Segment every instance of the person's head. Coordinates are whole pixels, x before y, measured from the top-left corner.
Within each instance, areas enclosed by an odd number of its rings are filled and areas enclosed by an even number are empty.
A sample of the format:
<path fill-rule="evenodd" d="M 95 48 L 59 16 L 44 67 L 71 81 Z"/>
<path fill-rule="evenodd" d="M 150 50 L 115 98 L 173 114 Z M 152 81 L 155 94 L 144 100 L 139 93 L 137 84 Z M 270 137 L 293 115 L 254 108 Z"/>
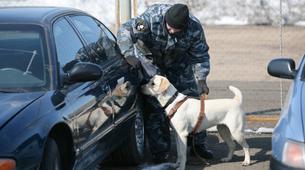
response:
<path fill-rule="evenodd" d="M 175 4 L 166 11 L 165 15 L 165 19 L 166 27 L 168 31 L 170 34 L 174 34 L 179 32 L 183 30 L 187 27 L 189 18 L 189 11 L 187 6 L 183 4 Z"/>

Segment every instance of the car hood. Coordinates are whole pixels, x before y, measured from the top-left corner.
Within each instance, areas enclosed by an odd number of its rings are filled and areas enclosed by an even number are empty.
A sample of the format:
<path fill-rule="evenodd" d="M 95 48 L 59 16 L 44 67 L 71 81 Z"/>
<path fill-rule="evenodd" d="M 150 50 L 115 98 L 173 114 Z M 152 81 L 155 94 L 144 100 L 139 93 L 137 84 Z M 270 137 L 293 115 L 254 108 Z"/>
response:
<path fill-rule="evenodd" d="M 0 111 L 0 129 L 11 119 L 16 115 L 23 109 L 40 97 L 44 94 L 41 92 L 36 92 L 34 93 L 0 93 L 0 108 L 2 108 Z"/>

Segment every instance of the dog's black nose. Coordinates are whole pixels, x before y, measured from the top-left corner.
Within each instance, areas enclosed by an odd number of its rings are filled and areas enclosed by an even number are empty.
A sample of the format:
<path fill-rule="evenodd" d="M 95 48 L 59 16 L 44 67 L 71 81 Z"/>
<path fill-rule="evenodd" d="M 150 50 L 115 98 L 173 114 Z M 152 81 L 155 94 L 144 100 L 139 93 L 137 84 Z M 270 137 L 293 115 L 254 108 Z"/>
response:
<path fill-rule="evenodd" d="M 126 90 L 130 90 L 131 86 L 131 83 L 130 82 L 126 82 Z"/>

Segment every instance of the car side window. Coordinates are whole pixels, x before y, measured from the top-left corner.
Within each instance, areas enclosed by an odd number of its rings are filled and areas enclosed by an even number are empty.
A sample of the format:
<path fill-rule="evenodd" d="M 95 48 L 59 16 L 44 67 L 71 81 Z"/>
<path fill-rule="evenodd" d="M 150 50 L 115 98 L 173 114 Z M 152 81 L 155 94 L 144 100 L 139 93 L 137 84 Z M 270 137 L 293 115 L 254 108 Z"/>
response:
<path fill-rule="evenodd" d="M 53 27 L 53 31 L 55 42 L 57 55 L 60 66 L 63 70 L 65 72 L 70 69 L 77 60 L 84 60 L 86 57 L 86 55 L 84 47 L 81 42 L 81 41 L 73 29 L 67 21 L 63 18 L 61 18 L 55 23 Z"/>
<path fill-rule="evenodd" d="M 100 23 L 96 22 L 96 20 L 88 16 L 70 16 L 71 20 L 82 35 L 88 45 L 86 47 L 90 57 L 91 58 L 99 64 L 107 63 L 107 61 L 114 59 L 119 56 L 120 56 L 120 52 L 117 45 L 114 37 L 109 37 L 109 32 L 108 34 L 100 27 Z"/>

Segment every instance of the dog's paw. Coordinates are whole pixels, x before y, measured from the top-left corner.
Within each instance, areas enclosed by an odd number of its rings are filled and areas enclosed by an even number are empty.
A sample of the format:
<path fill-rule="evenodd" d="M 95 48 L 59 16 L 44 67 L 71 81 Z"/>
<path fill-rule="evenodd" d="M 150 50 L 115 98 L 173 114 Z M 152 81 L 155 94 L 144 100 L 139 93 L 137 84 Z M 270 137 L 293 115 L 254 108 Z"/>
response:
<path fill-rule="evenodd" d="M 242 166 L 246 166 L 250 165 L 250 161 L 244 161 L 243 163 L 242 161 Z"/>

